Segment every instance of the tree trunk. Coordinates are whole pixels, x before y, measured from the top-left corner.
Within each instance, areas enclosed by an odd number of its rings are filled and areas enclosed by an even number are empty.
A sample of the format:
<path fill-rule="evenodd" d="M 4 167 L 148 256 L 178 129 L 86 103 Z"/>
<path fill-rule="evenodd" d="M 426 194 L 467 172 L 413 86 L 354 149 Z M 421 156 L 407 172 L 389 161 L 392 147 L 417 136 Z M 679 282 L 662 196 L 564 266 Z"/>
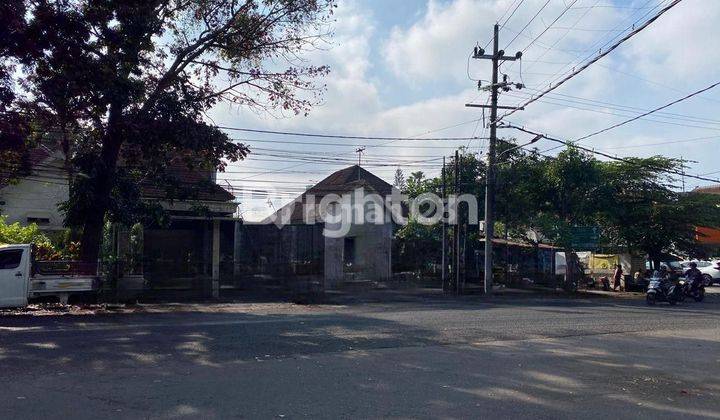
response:
<path fill-rule="evenodd" d="M 101 246 L 105 216 L 110 206 L 111 192 L 115 182 L 117 163 L 122 143 L 122 138 L 119 127 L 122 107 L 118 102 L 111 106 L 108 121 L 108 127 L 99 159 L 95 166 L 93 177 L 90 183 L 92 202 L 88 207 L 88 211 L 83 226 L 81 245 L 81 261 L 88 263 L 97 263 Z"/>

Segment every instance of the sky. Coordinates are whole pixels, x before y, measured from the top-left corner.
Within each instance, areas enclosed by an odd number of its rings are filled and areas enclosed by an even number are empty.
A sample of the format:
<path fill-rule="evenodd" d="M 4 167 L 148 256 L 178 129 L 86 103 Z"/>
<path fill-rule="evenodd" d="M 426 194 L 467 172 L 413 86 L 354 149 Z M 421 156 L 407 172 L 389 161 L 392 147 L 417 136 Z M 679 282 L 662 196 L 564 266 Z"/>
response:
<path fill-rule="evenodd" d="M 358 162 L 357 148 L 365 147 L 361 165 L 391 183 L 398 167 L 406 174 L 420 170 L 432 177 L 439 173 L 442 156 L 449 156 L 460 146 L 467 153 L 486 153 L 488 131 L 483 126 L 481 109 L 464 107 L 466 103 L 487 103 L 488 93 L 477 88 L 478 78 L 484 86 L 492 73 L 489 61 L 469 59 L 474 46 L 490 43 L 494 23 L 502 23 L 498 44 L 510 55 L 523 50 L 523 60 L 503 64 L 501 71 L 510 81 L 523 83 L 526 88 L 501 94 L 499 103 L 514 107 L 609 46 L 667 5 L 668 0 L 340 0 L 333 22 L 333 34 L 327 46 L 304 54 L 307 63 L 329 65 L 332 72 L 318 83 L 326 85 L 321 104 L 313 108 L 308 116 L 272 115 L 220 103 L 210 115 L 217 125 L 267 130 L 321 134 L 412 138 L 416 140 L 369 140 L 319 138 L 232 131 L 228 134 L 250 145 L 250 156 L 218 175 L 218 182 L 237 194 L 243 219 L 258 221 L 329 174 Z M 680 98 L 720 80 L 720 0 L 684 0 L 644 30 L 545 97 L 504 120 L 563 139 L 574 140 Z M 620 156 L 650 156 L 659 154 L 688 160 L 689 172 L 720 179 L 720 163 L 716 157 L 720 140 L 720 86 L 652 115 L 582 141 L 586 147 Z M 498 134 L 524 143 L 532 136 L 503 128 Z M 543 139 L 534 145 L 542 152 L 557 145 Z M 686 178 L 686 190 L 708 182 Z M 417 140 L 434 137 L 479 138 L 466 140 Z"/>

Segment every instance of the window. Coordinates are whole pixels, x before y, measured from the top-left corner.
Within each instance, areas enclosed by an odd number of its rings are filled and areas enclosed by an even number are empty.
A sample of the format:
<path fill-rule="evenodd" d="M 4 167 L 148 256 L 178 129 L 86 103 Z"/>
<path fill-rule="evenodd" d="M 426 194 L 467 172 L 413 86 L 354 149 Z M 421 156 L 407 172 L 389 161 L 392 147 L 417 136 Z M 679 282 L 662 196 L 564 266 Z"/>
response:
<path fill-rule="evenodd" d="M 23 250 L 18 248 L 17 250 L 12 250 L 0 251 L 0 270 L 4 270 L 15 269 L 19 267 L 22 258 Z"/>
<path fill-rule="evenodd" d="M 344 247 L 343 260 L 346 265 L 351 265 L 355 263 L 355 237 L 345 237 L 344 240 Z"/>
<path fill-rule="evenodd" d="M 30 223 L 34 223 L 39 226 L 43 226 L 48 225 L 50 224 L 50 220 L 49 218 L 39 217 L 27 217 L 27 222 Z"/>

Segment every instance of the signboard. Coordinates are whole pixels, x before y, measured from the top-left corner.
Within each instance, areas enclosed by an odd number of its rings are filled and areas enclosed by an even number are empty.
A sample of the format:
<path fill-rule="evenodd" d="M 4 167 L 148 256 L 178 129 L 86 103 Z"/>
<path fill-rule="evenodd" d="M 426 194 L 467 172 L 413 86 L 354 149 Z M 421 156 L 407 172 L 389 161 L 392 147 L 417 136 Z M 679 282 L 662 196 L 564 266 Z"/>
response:
<path fill-rule="evenodd" d="M 574 250 L 592 250 L 598 248 L 599 228 L 595 226 L 579 226 L 571 228 L 571 244 Z"/>

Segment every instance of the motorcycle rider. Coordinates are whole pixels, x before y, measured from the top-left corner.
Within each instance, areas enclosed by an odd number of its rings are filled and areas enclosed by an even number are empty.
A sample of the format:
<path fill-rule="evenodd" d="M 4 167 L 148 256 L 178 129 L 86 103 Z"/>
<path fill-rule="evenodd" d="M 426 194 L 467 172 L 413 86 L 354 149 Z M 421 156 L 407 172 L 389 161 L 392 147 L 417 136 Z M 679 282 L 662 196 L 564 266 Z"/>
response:
<path fill-rule="evenodd" d="M 690 262 L 689 265 L 690 268 L 685 273 L 687 281 L 690 283 L 691 291 L 695 291 L 700 285 L 702 281 L 702 273 L 697 267 L 697 263 L 693 262 Z"/>
<path fill-rule="evenodd" d="M 659 269 L 656 269 L 653 273 L 653 278 L 660 280 L 660 286 L 664 293 L 668 293 L 667 292 L 671 283 L 670 281 L 670 275 L 668 269 L 666 265 L 661 265 Z"/>
<path fill-rule="evenodd" d="M 663 265 L 661 265 L 659 269 L 657 269 L 653 272 L 653 276 L 654 278 L 661 279 L 662 281 L 666 280 L 669 276 L 668 269 L 667 271 L 667 266 Z"/>

